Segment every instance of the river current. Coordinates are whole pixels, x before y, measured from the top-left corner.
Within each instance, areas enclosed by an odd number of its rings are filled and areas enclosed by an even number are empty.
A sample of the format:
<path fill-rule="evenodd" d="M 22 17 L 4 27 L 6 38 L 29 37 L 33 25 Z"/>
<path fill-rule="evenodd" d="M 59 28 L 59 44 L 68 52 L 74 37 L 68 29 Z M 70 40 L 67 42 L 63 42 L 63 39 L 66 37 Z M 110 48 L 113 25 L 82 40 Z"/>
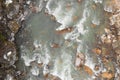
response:
<path fill-rule="evenodd" d="M 33 14 L 32 13 L 28 19 L 27 18 L 26 24 L 23 31 L 19 34 L 20 44 L 21 63 L 25 65 L 17 64 L 24 67 L 21 69 L 27 72 L 27 75 L 25 80 L 45 80 L 44 75 L 48 73 L 54 75 L 58 77 L 62 80 L 92 80 L 94 79 L 96 74 L 105 69 L 101 68 L 99 71 L 95 71 L 94 68 L 95 65 L 101 62 L 101 61 L 91 50 L 96 46 L 97 38 L 96 40 L 98 33 L 100 36 L 103 32 L 103 28 L 107 26 L 108 26 L 108 18 L 105 14 L 105 11 L 111 12 L 112 10 L 110 6 L 108 7 L 105 5 L 110 1 L 108 0 L 78 0 L 82 2 L 78 2 L 77 0 L 49 0 L 43 1 L 44 0 L 39 0 L 37 1 L 40 8 L 40 12 Z M 85 56 L 85 65 L 90 67 L 94 73 L 95 74 L 91 76 L 88 74 L 82 69 L 78 70 L 75 65 L 76 52 L 77 53 L 83 53 Z M 71 29 L 71 31 L 67 32 L 58 32 L 63 29 Z M 46 80 L 50 80 L 52 79 L 48 79 Z"/>

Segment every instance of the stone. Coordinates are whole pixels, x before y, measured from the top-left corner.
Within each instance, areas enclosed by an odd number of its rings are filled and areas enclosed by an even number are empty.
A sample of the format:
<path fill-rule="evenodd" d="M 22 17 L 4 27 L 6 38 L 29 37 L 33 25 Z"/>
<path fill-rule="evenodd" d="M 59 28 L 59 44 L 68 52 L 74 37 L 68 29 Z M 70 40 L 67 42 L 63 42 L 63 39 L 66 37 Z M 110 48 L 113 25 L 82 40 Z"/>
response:
<path fill-rule="evenodd" d="M 13 33 L 17 33 L 20 27 L 18 23 L 16 22 L 18 21 L 12 20 L 14 21 L 10 21 L 8 24 L 8 26 Z"/>
<path fill-rule="evenodd" d="M 120 13 L 119 13 L 117 14 L 116 14 L 109 18 L 111 23 L 111 25 L 115 25 L 116 28 L 120 28 Z"/>
<path fill-rule="evenodd" d="M 102 72 L 101 76 L 103 77 L 101 78 L 106 78 L 110 80 L 111 79 L 115 76 L 111 73 L 107 72 Z"/>
<path fill-rule="evenodd" d="M 76 56 L 75 65 L 78 69 L 79 68 L 84 65 L 85 61 L 85 55 L 82 53 L 77 53 Z"/>
<path fill-rule="evenodd" d="M 73 31 L 73 27 L 67 27 L 69 28 L 65 28 L 61 30 L 56 30 L 56 33 L 60 34 L 71 33 L 69 32 Z"/>
<path fill-rule="evenodd" d="M 101 39 L 102 43 L 109 44 L 113 43 L 112 42 L 112 37 L 115 37 L 111 34 L 106 34 L 108 35 L 103 34 L 101 37 Z"/>
<path fill-rule="evenodd" d="M 52 43 L 50 46 L 53 48 L 59 48 L 60 47 L 59 44 L 56 43 Z"/>
<path fill-rule="evenodd" d="M 114 49 L 120 46 L 120 41 L 116 41 L 112 43 L 112 45 L 113 49 Z"/>
<path fill-rule="evenodd" d="M 16 54 L 17 54 L 15 45 L 14 44 L 14 43 L 7 41 L 9 42 L 5 42 L 1 48 L 0 46 L 0 63 L 4 63 L 2 64 L 8 63 L 8 65 L 13 65 L 17 59 Z"/>
<path fill-rule="evenodd" d="M 83 67 L 86 72 L 90 75 L 93 75 L 93 72 L 91 68 L 85 65 Z"/>
<path fill-rule="evenodd" d="M 120 46 L 114 50 L 116 51 L 115 52 L 120 55 Z"/>
<path fill-rule="evenodd" d="M 99 65 L 95 65 L 94 70 L 98 71 L 100 67 Z"/>
<path fill-rule="evenodd" d="M 50 74 L 45 78 L 52 80 L 61 80 L 59 77 L 52 74 Z"/>
<path fill-rule="evenodd" d="M 98 48 L 95 48 L 91 50 L 93 51 L 93 52 L 99 55 L 100 55 L 102 51 Z"/>

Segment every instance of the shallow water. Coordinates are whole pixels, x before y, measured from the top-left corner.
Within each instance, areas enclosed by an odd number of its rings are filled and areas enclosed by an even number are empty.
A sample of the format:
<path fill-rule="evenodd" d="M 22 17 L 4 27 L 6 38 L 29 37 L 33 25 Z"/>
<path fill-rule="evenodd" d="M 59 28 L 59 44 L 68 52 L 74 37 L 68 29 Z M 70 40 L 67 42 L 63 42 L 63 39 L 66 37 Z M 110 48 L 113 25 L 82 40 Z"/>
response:
<path fill-rule="evenodd" d="M 43 8 L 41 12 L 35 14 L 31 14 L 31 15 L 27 21 L 27 23 L 24 30 L 18 37 L 22 39 L 20 47 L 21 59 L 23 59 L 25 65 L 25 69 L 28 69 L 27 74 L 26 80 L 44 80 L 43 74 L 49 73 L 59 77 L 62 80 L 93 80 L 95 76 L 95 74 L 100 72 L 94 70 L 94 66 L 100 61 L 95 54 L 91 51 L 96 45 L 96 38 L 97 34 L 102 34 L 103 32 L 103 28 L 107 26 L 108 26 L 108 17 L 104 15 L 106 9 L 105 5 L 108 1 L 98 0 L 83 0 L 79 3 L 75 0 L 48 0 L 47 2 L 43 2 L 41 1 L 43 5 Z M 76 53 L 81 53 L 85 54 L 86 58 L 85 65 L 89 66 L 92 69 L 94 73 L 93 77 L 88 74 L 83 70 L 77 70 L 77 69 L 74 64 L 75 63 L 75 59 Z M 73 27 L 73 31 L 72 31 L 68 33 L 64 33 L 62 34 L 56 33 L 56 30 L 65 29 L 63 28 Z M 59 44 L 59 48 L 54 48 L 50 46 L 54 43 Z M 44 66 L 40 67 L 36 64 L 41 64 L 41 62 Z M 47 10 L 49 15 L 45 14 L 45 10 Z M 55 16 L 55 20 L 50 19 L 53 18 L 51 15 Z M 100 71 L 105 69 L 103 69 L 101 67 Z"/>

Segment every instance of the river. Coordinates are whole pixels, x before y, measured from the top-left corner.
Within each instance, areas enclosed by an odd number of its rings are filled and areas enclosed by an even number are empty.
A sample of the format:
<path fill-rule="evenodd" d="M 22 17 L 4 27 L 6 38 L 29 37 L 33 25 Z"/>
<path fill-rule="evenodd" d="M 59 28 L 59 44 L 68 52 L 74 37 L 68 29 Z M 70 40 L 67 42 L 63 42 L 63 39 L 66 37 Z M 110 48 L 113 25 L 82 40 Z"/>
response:
<path fill-rule="evenodd" d="M 104 27 L 108 26 L 109 25 L 108 16 L 105 15 L 105 12 L 108 11 L 110 12 L 113 9 L 106 7 L 107 2 L 109 2 L 109 0 L 78 0 L 80 1 L 74 0 L 47 0 L 45 1 L 41 0 L 37 0 L 38 4 L 41 8 L 41 11 L 37 13 L 32 13 L 27 20 L 24 29 L 19 35 L 20 51 L 21 63 L 25 64 L 26 65 L 19 64 L 17 65 L 23 66 L 22 70 L 26 71 L 27 73 L 25 80 L 45 80 L 44 75 L 49 74 L 47 73 L 54 75 L 58 77 L 62 80 L 92 80 L 94 79 L 96 74 L 104 70 L 104 68 L 99 69 L 101 70 L 95 71 L 94 68 L 95 65 L 100 63 L 101 61 L 97 55 L 92 52 L 92 49 L 96 46 L 97 40 L 97 35 L 101 35 L 104 31 Z M 94 74 L 92 76 L 88 74 L 82 69 L 78 70 L 75 65 L 76 53 L 81 53 L 86 56 L 85 57 L 85 65 L 90 67 L 89 68 L 93 71 Z M 61 32 L 59 31 L 63 29 L 68 29 L 68 32 L 66 31 Z M 50 79 L 45 79 L 48 80 L 52 80 Z"/>

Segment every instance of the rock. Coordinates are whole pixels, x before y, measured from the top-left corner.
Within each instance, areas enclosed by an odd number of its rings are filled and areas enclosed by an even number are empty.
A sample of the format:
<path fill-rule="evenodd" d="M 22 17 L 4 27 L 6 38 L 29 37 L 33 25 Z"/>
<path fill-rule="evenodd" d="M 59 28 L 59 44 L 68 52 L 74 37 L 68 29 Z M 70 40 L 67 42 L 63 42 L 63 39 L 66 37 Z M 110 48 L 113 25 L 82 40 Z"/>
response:
<path fill-rule="evenodd" d="M 49 74 L 46 78 L 50 80 L 61 80 L 59 77 L 52 74 Z"/>
<path fill-rule="evenodd" d="M 109 72 L 102 72 L 101 76 L 103 77 L 101 78 L 105 78 L 110 80 L 110 78 L 111 80 L 114 76 L 115 75 Z"/>
<path fill-rule="evenodd" d="M 117 63 L 120 67 L 120 54 L 117 54 Z"/>
<path fill-rule="evenodd" d="M 37 7 L 35 3 L 31 1 L 27 1 L 27 5 L 28 4 L 30 9 L 33 13 L 37 13 L 41 11 L 43 7 L 42 2 L 43 4 L 43 1 L 41 0 L 40 2 L 41 4 L 38 6 Z"/>
<path fill-rule="evenodd" d="M 95 48 L 91 50 L 93 51 L 93 52 L 99 55 L 100 55 L 102 51 L 98 48 Z"/>
<path fill-rule="evenodd" d="M 111 33 L 110 29 L 106 28 L 104 29 L 107 34 L 110 34 Z"/>
<path fill-rule="evenodd" d="M 112 43 L 112 45 L 113 49 L 114 49 L 120 46 L 120 41 L 116 41 Z"/>
<path fill-rule="evenodd" d="M 61 30 L 57 30 L 55 31 L 59 34 L 63 34 L 68 33 L 72 31 L 73 31 L 73 27 L 69 27 Z"/>
<path fill-rule="evenodd" d="M 119 47 L 115 49 L 116 54 L 119 54 L 120 56 L 120 45 Z"/>
<path fill-rule="evenodd" d="M 94 70 L 98 71 L 100 67 L 99 65 L 95 65 Z"/>
<path fill-rule="evenodd" d="M 116 34 L 120 36 L 120 31 Z"/>
<path fill-rule="evenodd" d="M 78 69 L 79 68 L 84 65 L 85 61 L 85 55 L 82 53 L 77 53 L 76 56 L 75 65 Z"/>
<path fill-rule="evenodd" d="M 91 68 L 85 65 L 83 67 L 86 72 L 90 75 L 93 75 L 93 72 Z"/>
<path fill-rule="evenodd" d="M 109 44 L 111 44 L 112 40 L 111 41 L 112 35 L 111 34 L 107 35 L 103 34 L 101 37 L 101 39 L 102 43 Z"/>
<path fill-rule="evenodd" d="M 54 15 L 50 15 L 51 20 L 56 21 L 56 17 Z"/>
<path fill-rule="evenodd" d="M 119 10 L 120 10 L 120 6 L 119 3 L 120 5 L 120 0 L 113 0 L 115 1 L 115 5 L 114 3 L 116 9 Z"/>
<path fill-rule="evenodd" d="M 15 21 L 10 21 L 8 24 L 8 26 L 13 33 L 17 33 L 20 27 L 18 23 L 16 22 L 18 21 L 13 20 Z"/>
<path fill-rule="evenodd" d="M 110 18 L 111 25 L 115 25 L 116 28 L 120 28 L 120 13 L 119 13 L 117 14 L 116 14 L 111 17 Z"/>
<path fill-rule="evenodd" d="M 14 44 L 14 43 L 8 41 L 3 44 L 2 45 L 4 46 L 0 47 L 0 63 L 6 64 L 10 66 L 14 64 L 15 63 L 17 59 L 16 54 L 17 54 L 15 45 Z"/>
<path fill-rule="evenodd" d="M 60 47 L 59 44 L 55 43 L 52 43 L 51 46 L 53 48 L 59 48 Z"/>

